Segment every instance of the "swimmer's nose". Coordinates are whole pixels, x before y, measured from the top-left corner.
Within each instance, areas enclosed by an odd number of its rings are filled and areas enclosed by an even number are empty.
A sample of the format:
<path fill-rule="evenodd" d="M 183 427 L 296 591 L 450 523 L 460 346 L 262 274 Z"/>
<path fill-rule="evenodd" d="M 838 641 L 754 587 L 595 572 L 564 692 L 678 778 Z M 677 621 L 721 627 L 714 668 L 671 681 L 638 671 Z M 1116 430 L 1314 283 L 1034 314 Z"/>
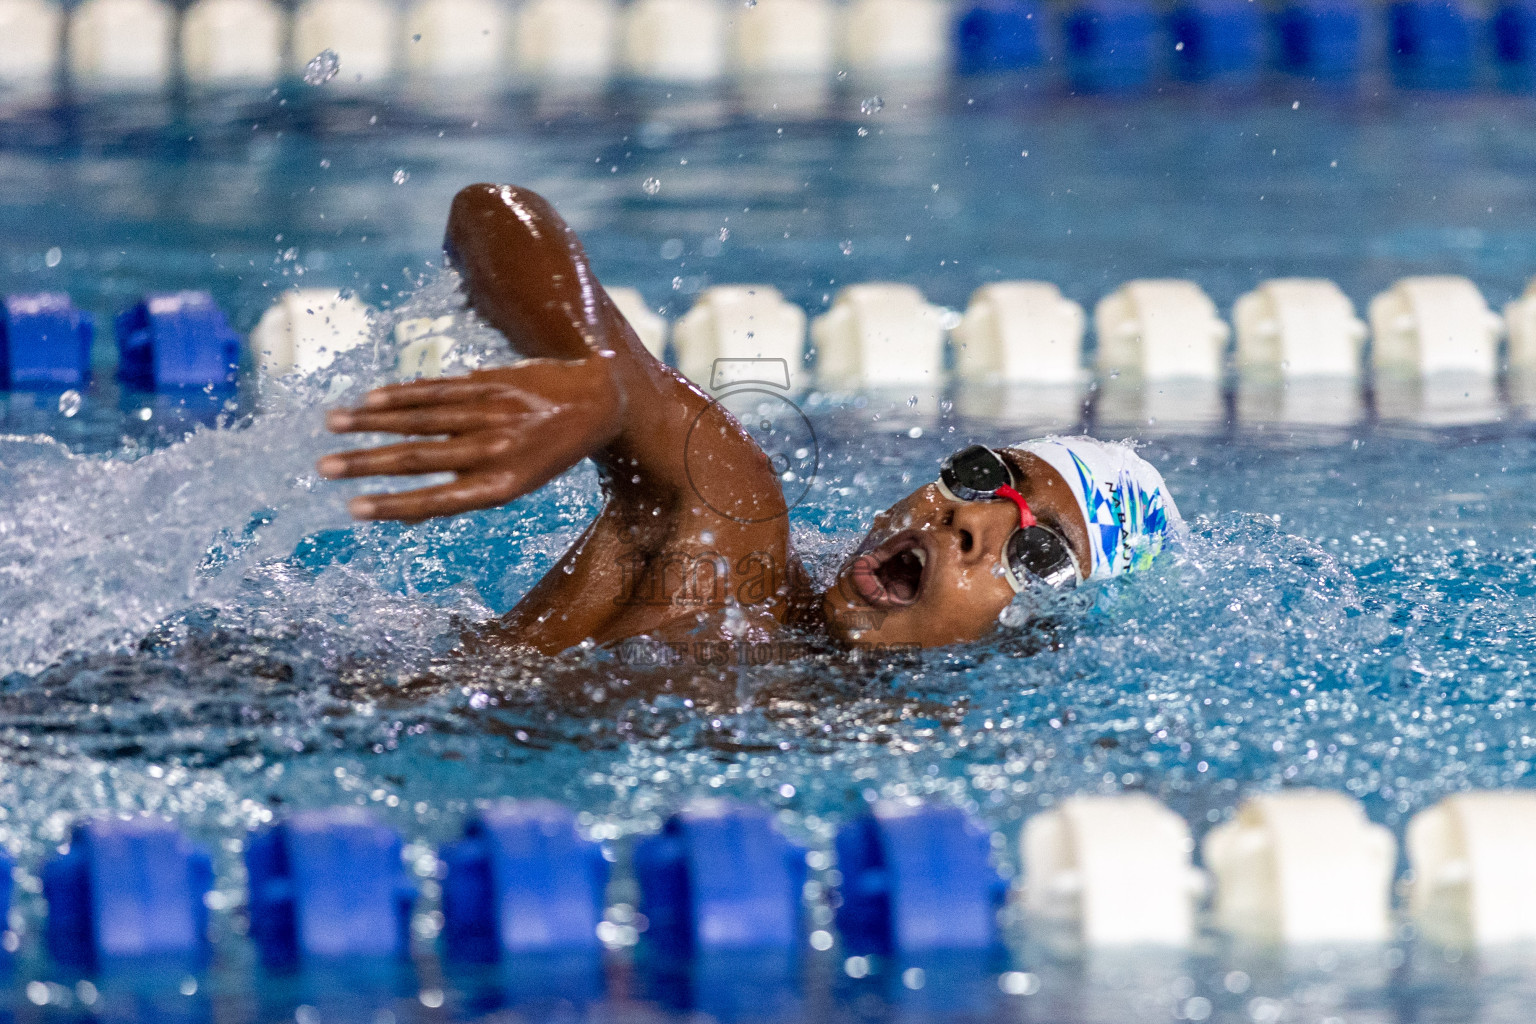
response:
<path fill-rule="evenodd" d="M 997 501 L 962 502 L 955 507 L 950 529 L 952 542 L 961 564 L 967 566 L 985 563 L 995 563 L 999 557 L 1008 536 L 1017 525 L 1017 514 L 1012 503 Z"/>

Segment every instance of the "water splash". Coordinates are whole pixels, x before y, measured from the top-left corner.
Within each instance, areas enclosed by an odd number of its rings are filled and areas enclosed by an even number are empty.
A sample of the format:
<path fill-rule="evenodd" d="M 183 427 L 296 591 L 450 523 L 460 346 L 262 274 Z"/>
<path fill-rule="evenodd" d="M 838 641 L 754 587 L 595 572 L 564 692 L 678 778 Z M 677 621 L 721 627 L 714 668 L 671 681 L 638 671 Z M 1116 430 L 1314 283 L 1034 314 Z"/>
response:
<path fill-rule="evenodd" d="M 312 86 L 320 86 L 334 79 L 339 72 L 340 66 L 339 56 L 334 50 L 324 49 L 309 61 L 306 65 L 302 76 L 305 84 Z"/>

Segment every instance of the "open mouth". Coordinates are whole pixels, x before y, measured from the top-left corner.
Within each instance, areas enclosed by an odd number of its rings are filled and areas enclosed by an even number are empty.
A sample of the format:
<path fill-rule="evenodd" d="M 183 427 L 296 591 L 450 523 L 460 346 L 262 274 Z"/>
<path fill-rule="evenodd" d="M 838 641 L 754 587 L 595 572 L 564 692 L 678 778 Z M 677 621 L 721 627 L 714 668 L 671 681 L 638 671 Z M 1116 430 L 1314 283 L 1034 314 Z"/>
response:
<path fill-rule="evenodd" d="M 894 607 L 914 604 L 921 594 L 929 553 L 920 534 L 909 530 L 898 535 L 872 551 L 858 556 L 849 567 L 850 578 L 859 595 L 869 604 L 876 607 Z"/>

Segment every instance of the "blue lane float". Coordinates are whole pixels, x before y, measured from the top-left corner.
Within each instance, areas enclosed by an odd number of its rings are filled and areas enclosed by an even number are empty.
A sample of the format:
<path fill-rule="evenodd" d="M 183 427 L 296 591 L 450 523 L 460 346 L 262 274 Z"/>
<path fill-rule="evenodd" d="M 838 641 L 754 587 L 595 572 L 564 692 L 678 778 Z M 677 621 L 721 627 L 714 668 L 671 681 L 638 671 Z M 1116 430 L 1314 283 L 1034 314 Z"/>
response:
<path fill-rule="evenodd" d="M 1139 90 L 1149 85 L 1153 72 L 1153 41 L 1159 28 L 1152 6 L 1142 0 L 1085 0 L 1070 9 L 1063 19 L 1064 53 L 1068 78 L 1073 88 L 1085 92 L 1125 92 Z"/>
<path fill-rule="evenodd" d="M 1458 0 L 1400 0 L 1387 7 L 1389 60 L 1394 79 L 1400 87 L 1416 89 L 1464 89 L 1473 85 L 1475 65 L 1474 23 L 1471 15 Z"/>
<path fill-rule="evenodd" d="M 68 295 L 57 293 L 6 296 L 0 321 L 0 390 L 38 390 L 82 388 L 90 381 L 90 352 L 94 337 L 94 322 L 89 315 L 75 309 Z"/>
<path fill-rule="evenodd" d="M 983 0 L 965 7 L 956 22 L 956 49 L 958 69 L 963 74 L 1020 70 L 1037 67 L 1045 60 L 1041 35 L 1044 21 L 1040 6 L 1032 0 Z"/>
<path fill-rule="evenodd" d="M 409 952 L 409 921 L 416 892 L 401 863 L 401 837 L 359 807 L 302 812 L 250 838 L 245 858 L 249 881 L 250 934 L 268 964 L 287 965 L 312 958 L 319 960 L 402 957 Z"/>
<path fill-rule="evenodd" d="M 1172 66 L 1175 77 L 1188 82 L 1246 82 L 1256 79 L 1262 63 L 1264 44 L 1264 22 L 1258 5 L 1247 0 L 1182 0 L 1171 11 L 1168 18 L 1169 33 L 1174 43 Z"/>
<path fill-rule="evenodd" d="M 185 958 L 200 960 L 208 950 L 208 914 L 204 900 L 213 883 L 211 858 L 205 850 L 189 841 L 172 822 L 146 815 L 127 820 L 99 819 L 76 824 L 67 852 L 46 863 L 41 874 L 49 910 L 45 935 L 50 952 L 60 962 L 87 967 L 110 959 Z"/>
<path fill-rule="evenodd" d="M 991 949 L 998 941 L 997 914 L 1006 896 L 1006 884 L 991 863 L 991 834 L 958 808 L 885 803 L 843 827 L 836 839 L 838 862 L 843 878 L 837 923 L 848 949 L 858 955 L 922 954 L 943 951 Z"/>
<path fill-rule="evenodd" d="M 119 379 L 130 386 L 144 390 L 232 386 L 239 369 L 240 340 L 211 296 L 199 290 L 149 294 L 117 317 L 115 323 L 119 354 Z"/>
<path fill-rule="evenodd" d="M 711 801 L 693 806 L 669 818 L 660 833 L 636 843 L 632 866 L 641 891 L 641 909 L 649 921 L 648 939 L 663 954 L 682 956 L 761 948 L 791 948 L 799 944 L 806 852 L 785 838 L 764 809 L 722 801 Z"/>
<path fill-rule="evenodd" d="M 602 918 L 609 866 L 600 845 L 580 836 L 573 813 L 562 806 L 544 801 L 507 802 L 495 805 L 467 823 L 464 839 L 443 848 L 440 855 L 447 872 L 441 888 L 445 944 L 450 957 L 487 963 L 512 955 L 598 952 L 601 948 L 596 929 Z"/>
<path fill-rule="evenodd" d="M 1494 56 L 1502 84 L 1510 88 L 1528 89 L 1536 82 L 1536 0 L 1512 0 L 1497 6 L 1491 22 Z"/>
<path fill-rule="evenodd" d="M 1353 81 L 1360 73 L 1361 55 L 1362 15 L 1359 4 L 1352 0 L 1287 0 L 1275 14 L 1276 60 L 1281 71 L 1321 83 L 1338 85 Z"/>

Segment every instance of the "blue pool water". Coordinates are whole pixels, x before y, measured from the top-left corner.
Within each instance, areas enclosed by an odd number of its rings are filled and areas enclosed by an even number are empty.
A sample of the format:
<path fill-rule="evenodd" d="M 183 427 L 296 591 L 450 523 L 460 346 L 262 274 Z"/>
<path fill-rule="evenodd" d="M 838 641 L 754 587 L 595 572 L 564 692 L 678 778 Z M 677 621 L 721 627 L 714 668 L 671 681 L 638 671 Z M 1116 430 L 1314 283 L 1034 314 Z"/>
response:
<path fill-rule="evenodd" d="M 258 983 L 241 958 L 237 834 L 291 808 L 361 802 L 422 843 L 451 839 L 476 799 L 547 795 L 579 808 L 591 833 L 622 845 L 692 797 L 723 794 L 782 809 L 785 829 L 815 847 L 871 796 L 927 796 L 972 808 L 1014 847 L 1022 819 L 1070 793 L 1147 790 L 1206 831 L 1251 791 L 1309 784 L 1348 791 L 1394 831 L 1446 792 L 1529 783 L 1532 765 L 1536 439 L 1519 419 L 1453 428 L 1359 425 L 1323 429 L 1235 423 L 1100 430 L 1139 437 L 1194 527 L 1190 544 L 1154 574 L 1108 585 L 1058 607 L 1048 626 L 890 664 L 855 665 L 831 651 L 789 666 L 744 668 L 693 693 L 657 693 L 605 652 L 467 665 L 451 653 L 463 628 L 509 606 L 553 561 L 596 509 L 595 476 L 584 468 L 504 510 L 414 527 L 349 525 L 342 487 L 317 480 L 312 460 L 331 448 L 315 405 L 352 398 L 380 373 L 364 351 L 312 386 L 181 406 L 96 383 L 77 416 L 62 416 L 55 396 L 9 395 L 0 447 L 0 839 L 21 862 L 17 1019 L 83 1012 L 76 989 L 34 1007 L 25 981 L 73 982 L 36 956 L 33 869 L 82 812 L 146 809 L 168 814 L 219 850 L 218 967 L 192 996 L 102 989 L 104 1009 L 268 1020 L 516 1017 L 430 960 L 400 978 Z M 104 314 L 146 288 L 209 287 L 247 330 L 276 290 L 296 283 L 346 285 L 400 317 L 444 310 L 453 298 L 433 266 L 448 196 L 469 180 L 515 180 L 546 192 L 583 235 L 605 282 L 637 285 L 675 316 L 709 282 L 764 280 L 815 311 L 842 282 L 905 279 L 954 307 L 987 279 L 1044 277 L 1086 303 L 1132 276 L 1192 276 L 1222 304 L 1270 275 L 1332 276 L 1359 303 L 1407 272 L 1467 273 L 1497 305 L 1519 293 L 1536 264 L 1530 105 L 1512 98 L 1351 100 L 1275 93 L 1221 108 L 1195 96 L 1048 105 L 964 92 L 921 100 L 890 92 L 872 117 L 845 95 L 838 116 L 776 120 L 632 97 L 549 118 L 529 109 L 267 108 L 240 122 L 148 119 L 142 132 L 68 122 L 0 151 L 4 291 L 62 289 Z M 805 986 L 783 1006 L 768 999 L 734 1020 L 1522 1021 L 1534 980 L 1517 959 L 1449 956 L 1404 937 L 1385 949 L 1261 954 L 1209 940 L 1187 956 L 1069 959 L 1022 935 L 1009 955 L 1040 987 L 1030 996 L 1003 995 L 990 977 L 910 991 L 891 973 L 854 982 L 836 951 L 807 955 Z M 950 394 L 807 400 L 822 447 L 822 470 L 794 515 L 797 541 L 822 577 L 847 553 L 874 512 L 931 478 L 938 459 L 970 440 L 1009 441 L 1048 424 L 1028 408 L 1000 420 L 966 416 Z M 615 950 L 615 997 L 585 1020 L 683 1020 L 621 946 Z M 696 1011 L 730 1019 L 729 997 L 702 993 Z M 425 951 L 434 928 L 430 893 L 417 927 Z"/>

